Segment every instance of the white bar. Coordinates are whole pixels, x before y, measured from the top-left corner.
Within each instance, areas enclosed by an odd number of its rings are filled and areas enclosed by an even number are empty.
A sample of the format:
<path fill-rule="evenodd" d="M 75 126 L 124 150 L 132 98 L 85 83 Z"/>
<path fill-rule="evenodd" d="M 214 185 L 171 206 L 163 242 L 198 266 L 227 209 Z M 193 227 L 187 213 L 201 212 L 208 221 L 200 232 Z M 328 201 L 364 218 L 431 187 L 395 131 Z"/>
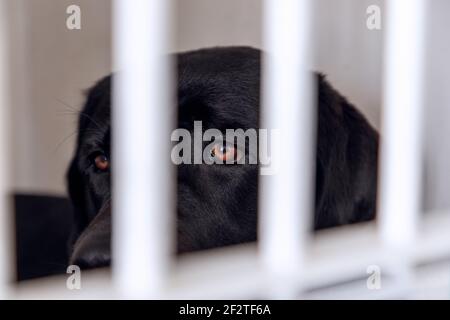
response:
<path fill-rule="evenodd" d="M 424 85 L 425 22 L 426 12 L 425 0 L 393 0 L 387 2 L 386 11 L 388 15 L 386 49 L 385 53 L 386 59 L 384 74 L 384 99 L 381 148 L 381 155 L 380 212 L 379 221 L 381 237 L 387 248 L 402 251 L 412 245 L 416 237 L 418 219 L 420 211 L 422 160 L 422 116 Z"/>
<path fill-rule="evenodd" d="M 120 72 L 114 83 L 113 138 L 113 275 L 120 292 L 130 298 L 158 297 L 164 285 L 169 267 L 174 233 L 171 226 L 173 212 L 172 185 L 172 166 L 170 160 L 170 137 L 172 123 L 175 119 L 169 91 L 171 79 L 169 58 L 167 57 L 170 36 L 169 27 L 170 0 L 114 0 L 114 54 L 115 68 Z"/>
<path fill-rule="evenodd" d="M 11 154 L 9 150 L 9 143 L 10 139 L 9 132 L 9 108 L 10 104 L 8 87 L 9 69 L 8 57 L 9 53 L 7 8 L 7 4 L 5 0 L 0 0 L 0 299 L 7 297 L 9 293 L 9 285 L 12 280 L 13 262 L 14 258 L 10 251 L 15 247 L 12 244 L 11 227 L 12 227 L 8 197 L 9 191 L 9 160 L 8 155 Z"/>
<path fill-rule="evenodd" d="M 313 207 L 314 149 L 315 110 L 313 106 L 313 94 L 312 75 L 310 67 L 311 0 L 266 0 L 264 8 L 264 48 L 266 52 L 263 68 L 263 106 L 261 116 L 261 128 L 278 130 L 279 136 L 272 142 L 271 151 L 275 174 L 261 176 L 260 199 L 260 214 L 259 239 L 262 261 L 267 271 L 276 277 L 288 278 L 291 273 L 299 273 L 303 260 L 305 242 L 310 224 Z"/>

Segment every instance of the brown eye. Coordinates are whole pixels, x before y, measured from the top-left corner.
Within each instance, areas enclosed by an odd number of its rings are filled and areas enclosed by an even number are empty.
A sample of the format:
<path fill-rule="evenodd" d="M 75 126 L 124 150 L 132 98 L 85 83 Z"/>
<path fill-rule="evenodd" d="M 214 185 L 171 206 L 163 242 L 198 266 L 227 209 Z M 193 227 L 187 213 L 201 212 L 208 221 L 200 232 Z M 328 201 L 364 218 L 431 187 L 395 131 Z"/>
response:
<path fill-rule="evenodd" d="M 236 160 L 237 152 L 235 147 L 231 146 L 226 146 L 220 143 L 221 144 L 216 144 L 211 151 L 211 155 L 215 158 L 222 162 L 233 161 L 233 162 Z"/>
<path fill-rule="evenodd" d="M 105 171 L 109 169 L 109 162 L 108 158 L 104 155 L 102 154 L 100 154 L 95 157 L 94 162 L 97 169 L 101 171 Z"/>

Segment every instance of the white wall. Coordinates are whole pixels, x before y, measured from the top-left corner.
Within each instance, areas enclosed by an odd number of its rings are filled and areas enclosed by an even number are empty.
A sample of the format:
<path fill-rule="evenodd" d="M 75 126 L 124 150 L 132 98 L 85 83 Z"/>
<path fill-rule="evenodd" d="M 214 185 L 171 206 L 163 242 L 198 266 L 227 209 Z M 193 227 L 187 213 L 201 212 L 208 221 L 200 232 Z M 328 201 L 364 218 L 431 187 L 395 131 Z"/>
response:
<path fill-rule="evenodd" d="M 75 136 L 65 139 L 75 131 L 76 116 L 63 114 L 69 110 L 60 100 L 77 109 L 83 104 L 82 92 L 102 76 L 110 72 L 111 67 L 110 40 L 110 20 L 111 0 L 10 0 L 14 17 L 14 75 L 13 79 L 14 117 L 14 178 L 16 190 L 65 193 L 65 171 L 73 150 Z M 366 27 L 366 7 L 371 4 L 383 4 L 382 0 L 315 0 L 316 70 L 326 73 L 333 85 L 357 105 L 375 126 L 379 125 L 382 31 L 369 31 Z M 261 48 L 262 44 L 261 24 L 262 0 L 176 0 L 176 13 L 174 50 L 188 50 L 207 46 L 230 45 L 248 45 Z M 82 31 L 68 31 L 65 25 L 66 7 L 70 4 L 79 4 L 82 10 Z"/>
<path fill-rule="evenodd" d="M 176 38 L 175 49 L 182 51 L 211 46 L 242 45 L 252 46 L 260 48 L 262 40 L 261 28 L 262 0 L 176 0 L 176 7 L 175 36 Z"/>
<path fill-rule="evenodd" d="M 65 171 L 73 150 L 75 135 L 71 136 L 76 129 L 77 114 L 70 108 L 79 109 L 83 101 L 83 91 L 89 87 L 100 77 L 110 72 L 110 0 L 11 0 L 13 18 L 13 108 L 14 146 L 13 155 L 15 167 L 14 172 L 14 186 L 17 190 L 65 193 Z M 71 4 L 79 4 L 82 8 L 82 31 L 69 31 L 66 27 L 66 8 Z"/>
<path fill-rule="evenodd" d="M 320 0 L 314 2 L 316 6 L 315 14 L 316 48 L 315 46 L 316 70 L 325 73 L 332 84 L 336 88 L 362 111 L 373 125 L 378 128 L 380 119 L 382 57 L 384 32 L 383 25 L 384 21 L 382 15 L 382 30 L 369 30 L 366 25 L 367 17 L 366 10 L 371 5 L 378 5 L 382 10 L 384 6 L 384 0 Z"/>

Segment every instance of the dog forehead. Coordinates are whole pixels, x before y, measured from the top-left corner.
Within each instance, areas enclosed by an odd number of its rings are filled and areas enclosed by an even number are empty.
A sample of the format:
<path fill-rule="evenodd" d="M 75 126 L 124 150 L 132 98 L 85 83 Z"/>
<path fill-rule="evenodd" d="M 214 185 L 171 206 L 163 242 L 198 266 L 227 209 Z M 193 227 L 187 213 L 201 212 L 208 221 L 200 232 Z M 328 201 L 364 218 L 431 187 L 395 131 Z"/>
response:
<path fill-rule="evenodd" d="M 259 94 L 260 70 L 260 50 L 247 47 L 219 47 L 186 52 L 172 56 L 177 62 L 177 91 L 180 105 L 186 99 L 199 98 L 217 102 L 216 104 L 219 109 L 226 109 L 238 116 L 249 117 L 248 112 L 253 113 L 258 112 L 252 107 L 257 107 Z M 99 81 L 89 90 L 86 103 L 80 115 L 80 129 L 98 129 L 99 123 L 102 128 L 110 127 L 112 83 L 115 76 L 107 76 Z M 241 106 L 248 106 L 252 105 L 251 110 Z"/>
<path fill-rule="evenodd" d="M 260 81 L 260 51 L 249 47 L 228 47 L 224 48 L 213 48 L 187 52 L 178 55 L 178 101 L 181 120 L 189 121 L 193 119 L 207 121 L 213 121 L 217 125 L 234 127 L 239 126 L 246 127 L 255 127 L 257 124 L 259 105 Z"/>
<path fill-rule="evenodd" d="M 177 55 L 178 77 L 178 89 L 180 94 L 187 90 L 192 91 L 193 88 L 201 89 L 205 90 L 217 88 L 223 91 L 240 89 L 245 90 L 249 87 L 255 86 L 259 86 L 260 72 L 260 50 L 255 49 L 248 47 L 219 47 L 181 53 Z"/>

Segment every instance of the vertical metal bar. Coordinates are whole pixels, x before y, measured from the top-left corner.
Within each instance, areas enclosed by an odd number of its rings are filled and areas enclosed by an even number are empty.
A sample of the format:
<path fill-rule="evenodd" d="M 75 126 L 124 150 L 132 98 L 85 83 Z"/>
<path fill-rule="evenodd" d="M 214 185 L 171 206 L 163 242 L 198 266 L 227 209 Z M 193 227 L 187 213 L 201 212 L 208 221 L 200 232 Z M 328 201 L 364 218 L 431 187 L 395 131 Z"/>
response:
<path fill-rule="evenodd" d="M 9 285 L 12 279 L 13 264 L 12 245 L 11 227 L 12 227 L 8 197 L 9 191 L 9 160 L 8 156 L 12 153 L 9 150 L 9 112 L 10 106 L 8 85 L 9 69 L 8 56 L 9 52 L 7 8 L 7 4 L 5 0 L 0 0 L 0 298 L 4 298 L 8 296 Z"/>
<path fill-rule="evenodd" d="M 169 87 L 171 78 L 169 57 L 167 56 L 170 36 L 169 29 L 170 21 L 169 17 L 171 0 L 114 0 L 114 55 L 115 67 L 118 71 L 114 83 L 113 138 L 113 275 L 119 289 L 125 296 L 134 298 L 149 297 L 157 298 L 163 286 L 169 266 L 173 235 L 171 222 L 172 210 L 172 175 L 170 157 L 170 136 L 174 115 L 170 101 Z"/>
<path fill-rule="evenodd" d="M 262 172 L 260 192 L 260 215 L 259 238 L 262 261 L 265 267 L 274 277 L 287 279 L 291 273 L 299 274 L 302 266 L 305 242 L 311 219 L 313 204 L 314 150 L 315 109 L 313 107 L 313 85 L 310 67 L 311 0 L 264 0 L 264 48 L 266 52 L 263 68 L 263 105 L 261 119 L 261 129 L 274 130 L 278 133 L 271 143 L 270 150 L 273 171 Z"/>
<path fill-rule="evenodd" d="M 402 252 L 412 244 L 415 238 L 420 210 L 421 188 L 420 190 L 422 155 L 422 116 L 424 85 L 423 81 L 424 77 L 425 29 L 426 6 L 424 0 L 393 0 L 387 2 L 387 29 L 384 88 L 384 100 L 382 130 L 381 163 L 380 208 L 379 222 L 381 238 L 388 248 Z"/>

